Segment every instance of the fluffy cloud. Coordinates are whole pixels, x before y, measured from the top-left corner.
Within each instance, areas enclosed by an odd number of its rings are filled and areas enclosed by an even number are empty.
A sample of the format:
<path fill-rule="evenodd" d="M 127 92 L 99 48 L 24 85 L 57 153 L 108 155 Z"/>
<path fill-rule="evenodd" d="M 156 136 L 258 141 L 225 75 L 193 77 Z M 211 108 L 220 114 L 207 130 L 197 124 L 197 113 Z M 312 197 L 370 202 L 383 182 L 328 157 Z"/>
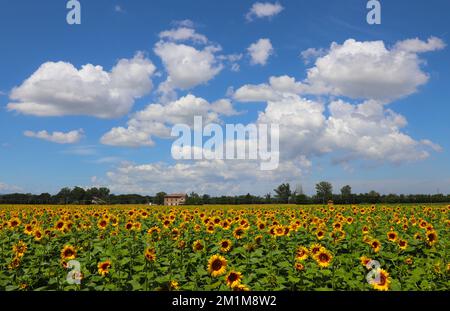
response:
<path fill-rule="evenodd" d="M 418 39 L 412 39 L 397 42 L 392 49 L 388 49 L 382 41 L 371 41 L 359 42 L 352 39 L 347 40 L 341 45 L 333 43 L 328 51 L 311 49 L 302 52 L 302 56 L 307 60 L 316 59 L 314 66 L 307 70 L 307 78 L 302 81 L 297 81 L 292 77 L 287 76 L 271 77 L 269 83 L 254 85 L 248 84 L 238 88 L 233 95 L 236 100 L 244 102 L 263 101 L 272 100 L 283 97 L 283 93 L 343 96 L 358 99 L 372 99 L 387 103 L 416 92 L 418 87 L 426 83 L 429 78 L 427 73 L 422 70 L 421 65 L 425 63 L 418 53 L 433 51 L 444 48 L 445 44 L 438 38 L 432 37 L 425 42 Z"/>
<path fill-rule="evenodd" d="M 280 155 L 282 160 L 291 160 L 298 155 L 302 155 L 309 159 L 325 154 L 338 155 L 337 162 L 344 162 L 344 160 L 357 159 L 375 162 L 385 162 L 398 163 L 406 161 L 415 161 L 425 159 L 430 155 L 428 149 L 436 151 L 442 150 L 440 146 L 428 140 L 415 140 L 401 131 L 408 124 L 405 118 L 389 109 L 385 108 L 382 102 L 371 100 L 355 105 L 347 103 L 341 100 L 332 102 L 328 105 L 315 101 L 305 99 L 293 93 L 279 92 L 274 95 L 274 99 L 268 99 L 266 109 L 259 114 L 257 123 L 274 124 L 280 124 Z"/>
<path fill-rule="evenodd" d="M 374 99 L 386 101 L 394 100 L 415 93 L 417 88 L 428 81 L 428 75 L 420 69 L 423 62 L 419 57 L 417 53 L 441 49 L 445 46 L 442 41 L 436 38 L 431 38 L 426 42 L 416 39 L 397 42 L 394 47 L 390 49 L 386 47 L 383 41 L 368 41 L 360 42 L 353 39 L 346 40 L 342 45 L 336 43 L 332 44 L 327 54 L 317 59 L 314 67 L 310 68 L 307 73 L 305 92 L 315 94 L 328 94 L 353 98 Z"/>
<path fill-rule="evenodd" d="M 251 21 L 255 18 L 269 18 L 279 14 L 284 8 L 283 7 L 280 3 L 276 2 L 277 3 L 263 2 L 257 2 L 252 5 L 252 6 L 250 10 L 246 15 L 246 20 Z"/>
<path fill-rule="evenodd" d="M 171 42 L 158 42 L 153 50 L 161 59 L 168 73 L 168 79 L 173 87 L 183 89 L 189 89 L 209 81 L 221 71 L 223 67 L 217 60 L 214 53 L 218 51 L 218 48 L 213 46 L 208 46 L 201 50 L 195 48 L 184 44 L 178 44 Z"/>
<path fill-rule="evenodd" d="M 394 47 L 394 49 L 407 52 L 414 53 L 421 53 L 433 51 L 438 50 L 445 48 L 446 44 L 440 39 L 435 37 L 431 37 L 425 42 L 417 38 L 404 40 L 397 43 Z"/>
<path fill-rule="evenodd" d="M 12 185 L 7 184 L 0 182 L 0 193 L 13 192 L 18 192 L 23 190 L 19 187 Z"/>
<path fill-rule="evenodd" d="M 44 140 L 60 144 L 71 144 L 79 142 L 83 136 L 83 132 L 84 133 L 82 129 L 78 130 L 71 131 L 66 133 L 57 131 L 52 133 L 49 133 L 45 130 L 37 132 L 30 131 L 26 131 L 25 130 L 24 135 L 28 137 L 41 139 Z"/>
<path fill-rule="evenodd" d="M 273 48 L 270 40 L 265 38 L 261 39 L 260 39 L 255 43 L 251 44 L 247 50 L 251 58 L 251 64 L 256 65 L 266 65 L 269 57 L 273 54 Z"/>
<path fill-rule="evenodd" d="M 277 100 L 281 98 L 286 94 L 294 94 L 301 93 L 304 87 L 301 83 L 296 81 L 295 78 L 285 75 L 283 76 L 273 76 L 269 78 L 269 84 L 250 85 L 250 84 L 242 86 L 231 95 L 235 99 L 241 102 L 250 102 L 273 101 Z"/>
<path fill-rule="evenodd" d="M 129 112 L 134 103 L 134 100 L 148 93 L 152 88 L 151 77 L 155 71 L 155 67 L 150 60 L 146 59 L 142 53 L 137 53 L 133 59 L 120 59 L 110 72 L 105 71 L 102 67 L 89 64 L 83 66 L 79 69 L 75 68 L 72 64 L 64 62 L 48 62 L 44 64 L 18 87 L 13 89 L 10 96 L 11 102 L 7 105 L 8 110 L 36 116 L 50 116 L 83 115 L 93 116 L 101 118 L 113 118 L 122 116 Z"/>
<path fill-rule="evenodd" d="M 309 64 L 312 61 L 325 54 L 326 54 L 325 50 L 324 49 L 308 48 L 308 49 L 301 52 L 300 55 L 300 56 L 303 60 L 305 64 Z"/>
<path fill-rule="evenodd" d="M 407 161 L 415 161 L 422 160 L 430 156 L 426 148 L 431 142 L 426 143 L 415 140 L 401 131 L 407 124 L 406 118 L 388 109 L 384 108 L 383 104 L 372 100 L 356 105 L 349 104 L 340 100 L 332 102 L 329 106 L 330 115 L 327 121 L 327 127 L 321 139 L 321 143 L 329 148 L 329 152 L 337 150 L 341 150 L 344 152 L 343 159 L 364 159 L 379 162 L 384 162 L 401 163 Z"/>
<path fill-rule="evenodd" d="M 101 138 L 101 142 L 107 145 L 133 147 L 146 146 L 153 146 L 152 136 L 164 138 L 170 138 L 171 126 L 175 124 L 182 124 L 193 125 L 194 116 L 201 116 L 206 124 L 212 122 L 219 122 L 219 115 L 232 115 L 236 114 L 230 102 L 224 99 L 211 104 L 202 98 L 196 97 L 189 93 L 188 95 L 164 105 L 158 104 L 150 104 L 143 110 L 136 113 L 128 122 L 126 128 L 122 127 L 117 127 L 112 129 Z"/>
<path fill-rule="evenodd" d="M 290 179 L 298 179 L 310 166 L 310 162 L 300 158 L 299 161 L 282 163 L 277 171 L 271 171 L 261 172 L 257 161 L 219 160 L 188 162 L 171 164 L 161 163 L 143 164 L 139 165 L 127 163 L 123 163 L 114 170 L 108 172 L 105 183 L 112 191 L 119 192 L 155 193 L 162 190 L 169 192 L 176 192 L 183 191 L 187 193 L 194 191 L 198 193 L 221 194 L 233 195 L 250 192 L 255 193 L 255 182 L 258 182 L 258 186 L 268 192 L 272 191 L 274 184 L 285 182 L 288 175 Z"/>
<path fill-rule="evenodd" d="M 176 41 L 184 41 L 191 40 L 199 43 L 206 44 L 208 41 L 207 37 L 203 35 L 196 33 L 196 31 L 192 28 L 184 27 L 180 27 L 178 28 L 164 31 L 159 34 L 160 39 L 164 39 Z"/>

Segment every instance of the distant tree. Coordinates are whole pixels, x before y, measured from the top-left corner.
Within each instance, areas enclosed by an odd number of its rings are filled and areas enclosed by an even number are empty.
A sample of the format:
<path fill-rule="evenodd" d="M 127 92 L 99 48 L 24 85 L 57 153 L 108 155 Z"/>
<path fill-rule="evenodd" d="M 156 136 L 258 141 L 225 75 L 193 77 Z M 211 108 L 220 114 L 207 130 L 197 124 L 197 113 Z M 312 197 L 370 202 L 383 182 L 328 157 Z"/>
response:
<path fill-rule="evenodd" d="M 341 193 L 342 201 L 348 204 L 350 201 L 352 194 L 352 190 L 351 186 L 347 185 L 341 188 Z"/>
<path fill-rule="evenodd" d="M 288 183 L 283 183 L 275 189 L 274 190 L 275 194 L 276 193 L 275 197 L 282 203 L 288 203 L 289 199 L 290 198 L 292 193 L 290 188 L 290 184 Z"/>
<path fill-rule="evenodd" d="M 367 203 L 377 204 L 375 203 L 380 203 L 381 195 L 377 192 L 372 190 L 367 194 L 367 198 L 369 202 Z"/>
<path fill-rule="evenodd" d="M 71 190 L 70 197 L 70 203 L 81 204 L 85 203 L 85 198 L 86 192 L 83 188 L 76 186 Z"/>
<path fill-rule="evenodd" d="M 211 198 L 208 194 L 204 194 L 202 197 L 202 203 L 205 204 L 210 204 L 210 200 Z"/>
<path fill-rule="evenodd" d="M 270 204 L 272 201 L 272 197 L 271 193 L 267 193 L 264 197 L 265 199 L 265 203 Z"/>
<path fill-rule="evenodd" d="M 163 205 L 164 203 L 164 198 L 166 195 L 166 193 L 164 192 L 158 192 L 155 197 L 154 199 L 154 203 L 158 205 Z"/>
<path fill-rule="evenodd" d="M 195 193 L 196 192 L 192 192 L 187 196 L 186 203 L 184 204 L 191 205 L 201 205 L 203 203 L 202 200 L 202 199 L 199 194 Z"/>
<path fill-rule="evenodd" d="M 60 203 L 64 204 L 68 204 L 70 199 L 71 191 L 71 189 L 67 187 L 63 188 L 62 188 L 56 196 L 58 198 L 59 202 Z"/>
<path fill-rule="evenodd" d="M 333 188 L 331 183 L 324 181 L 323 181 L 315 185 L 317 196 L 317 197 L 322 199 L 322 203 L 325 204 L 326 201 L 330 199 L 331 199 L 332 195 Z"/>

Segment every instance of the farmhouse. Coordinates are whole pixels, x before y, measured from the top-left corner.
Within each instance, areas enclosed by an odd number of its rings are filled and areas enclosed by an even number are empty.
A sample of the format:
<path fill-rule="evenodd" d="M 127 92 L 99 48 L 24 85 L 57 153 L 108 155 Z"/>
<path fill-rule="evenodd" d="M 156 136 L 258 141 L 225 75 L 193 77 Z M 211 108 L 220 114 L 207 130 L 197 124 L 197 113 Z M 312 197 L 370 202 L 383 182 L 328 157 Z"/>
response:
<path fill-rule="evenodd" d="M 185 194 L 177 193 L 179 194 L 173 194 L 165 195 L 164 200 L 164 205 L 169 206 L 176 206 L 185 204 L 187 195 Z"/>

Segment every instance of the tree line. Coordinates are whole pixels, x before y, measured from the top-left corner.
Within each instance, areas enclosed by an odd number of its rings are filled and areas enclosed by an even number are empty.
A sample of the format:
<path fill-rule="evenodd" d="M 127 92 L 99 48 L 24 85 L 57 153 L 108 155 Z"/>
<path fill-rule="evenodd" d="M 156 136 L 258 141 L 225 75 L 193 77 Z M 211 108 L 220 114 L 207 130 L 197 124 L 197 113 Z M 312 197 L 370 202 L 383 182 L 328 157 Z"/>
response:
<path fill-rule="evenodd" d="M 387 204 L 394 203 L 421 203 L 425 204 L 434 203 L 450 203 L 450 194 L 446 195 L 440 194 L 381 194 L 375 191 L 371 191 L 367 193 L 353 194 L 351 186 L 347 185 L 341 188 L 338 194 L 333 193 L 333 187 L 331 183 L 324 181 L 315 185 L 316 194 L 309 196 L 304 193 L 301 186 L 297 186 L 296 189 L 292 189 L 290 183 L 283 183 L 274 189 L 274 194 L 270 193 L 263 196 L 259 196 L 250 194 L 235 196 L 211 196 L 207 194 L 202 195 L 192 192 L 187 196 L 186 205 L 201 205 L 208 204 L 215 205 L 219 204 L 223 205 L 256 204 L 325 204 L 330 200 L 337 204 L 377 204 L 382 203 Z M 98 188 L 95 187 L 87 189 L 79 187 L 69 188 L 67 187 L 62 189 L 56 194 L 43 193 L 38 195 L 17 193 L 0 195 L 0 204 L 50 204 L 54 205 L 65 204 L 153 204 L 160 205 L 164 204 L 164 200 L 165 192 L 159 192 L 153 196 L 145 196 L 137 194 L 123 194 L 119 195 L 111 194 L 109 189 L 104 187 Z"/>

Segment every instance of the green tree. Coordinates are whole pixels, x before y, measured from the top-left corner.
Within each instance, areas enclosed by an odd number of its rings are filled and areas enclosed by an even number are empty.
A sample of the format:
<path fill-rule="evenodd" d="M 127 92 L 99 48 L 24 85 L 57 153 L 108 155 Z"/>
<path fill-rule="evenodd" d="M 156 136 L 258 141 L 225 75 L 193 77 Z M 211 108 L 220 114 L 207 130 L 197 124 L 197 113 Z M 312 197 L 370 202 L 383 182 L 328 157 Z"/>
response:
<path fill-rule="evenodd" d="M 71 189 L 67 187 L 63 187 L 56 196 L 59 201 L 59 203 L 66 204 L 70 203 L 69 202 L 70 197 L 71 193 Z"/>
<path fill-rule="evenodd" d="M 288 203 L 289 199 L 290 198 L 292 194 L 289 183 L 283 183 L 275 189 L 274 190 L 275 194 L 276 193 L 275 197 L 282 203 Z"/>
<path fill-rule="evenodd" d="M 155 197 L 154 202 L 155 204 L 159 205 L 163 205 L 164 203 L 164 198 L 166 195 L 166 193 L 164 192 L 158 192 Z"/>
<path fill-rule="evenodd" d="M 350 201 L 352 194 L 352 190 L 351 186 L 347 185 L 341 188 L 341 193 L 342 199 L 346 204 L 350 203 Z"/>
<path fill-rule="evenodd" d="M 332 198 L 332 194 L 333 188 L 331 183 L 325 181 L 319 182 L 321 183 L 316 184 L 315 188 L 317 193 L 317 197 L 322 198 L 323 205 L 325 202 Z"/>

